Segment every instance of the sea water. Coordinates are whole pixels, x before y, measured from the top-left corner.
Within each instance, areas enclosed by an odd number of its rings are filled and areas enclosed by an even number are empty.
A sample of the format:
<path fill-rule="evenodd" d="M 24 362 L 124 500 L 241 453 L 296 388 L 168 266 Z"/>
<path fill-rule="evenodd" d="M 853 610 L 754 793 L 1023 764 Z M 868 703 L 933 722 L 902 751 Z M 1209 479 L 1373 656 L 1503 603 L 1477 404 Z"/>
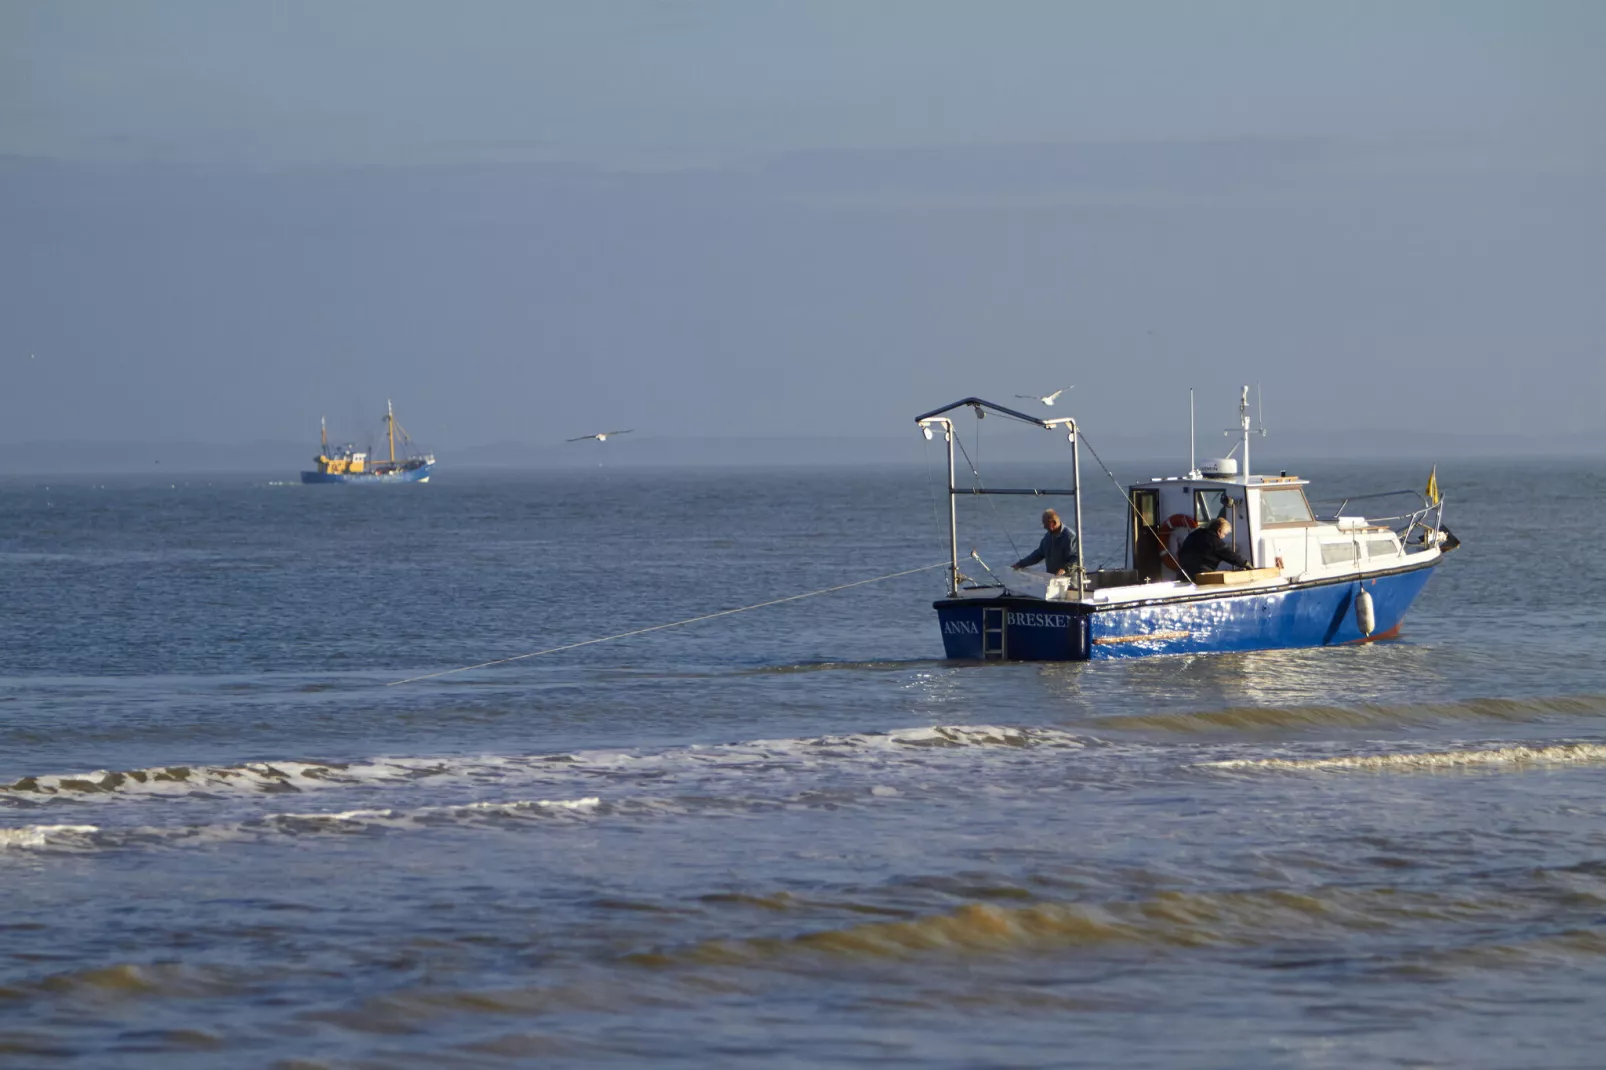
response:
<path fill-rule="evenodd" d="M 1606 580 L 1600 562 L 1606 486 L 1591 461 L 1441 463 L 1448 524 L 1462 540 L 1391 641 L 1344 648 L 1077 664 L 949 665 L 930 603 L 944 591 L 942 569 L 571 650 L 396 685 L 397 681 L 885 575 L 946 558 L 946 505 L 927 468 L 440 473 L 431 485 L 357 489 L 232 476 L 9 478 L 0 495 L 0 1065 L 117 1067 L 736 1066 L 1598 1067 L 1606 1041 Z M 963 546 L 996 571 L 1036 544 L 1040 500 L 965 501 Z M 1424 484 L 1426 463 L 1305 465 L 1317 499 Z M 1089 564 L 1121 564 L 1122 500 L 1095 470 L 1084 506 Z"/>

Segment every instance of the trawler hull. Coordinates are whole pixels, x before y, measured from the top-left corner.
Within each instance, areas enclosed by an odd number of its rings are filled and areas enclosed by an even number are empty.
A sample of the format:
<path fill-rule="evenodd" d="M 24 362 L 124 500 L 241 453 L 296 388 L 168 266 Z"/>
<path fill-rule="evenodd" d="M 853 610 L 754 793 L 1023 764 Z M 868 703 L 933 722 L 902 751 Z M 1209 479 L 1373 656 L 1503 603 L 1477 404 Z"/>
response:
<path fill-rule="evenodd" d="M 1195 654 L 1327 646 L 1393 637 L 1442 556 L 1435 553 L 1430 561 L 1390 570 L 1266 587 L 1183 594 L 1134 603 L 1106 604 L 1055 601 L 1011 595 L 951 598 L 935 601 L 947 658 L 961 660 L 1058 661 L 1106 660 L 1169 654 Z M 1371 598 L 1374 621 L 1369 636 L 1362 633 L 1356 601 L 1363 588 Z"/>
<path fill-rule="evenodd" d="M 316 471 L 301 471 L 301 481 L 306 484 L 338 483 L 357 484 L 423 483 L 428 481 L 434 466 L 434 462 L 425 462 L 416 466 L 390 470 L 356 473 L 328 473 Z"/>

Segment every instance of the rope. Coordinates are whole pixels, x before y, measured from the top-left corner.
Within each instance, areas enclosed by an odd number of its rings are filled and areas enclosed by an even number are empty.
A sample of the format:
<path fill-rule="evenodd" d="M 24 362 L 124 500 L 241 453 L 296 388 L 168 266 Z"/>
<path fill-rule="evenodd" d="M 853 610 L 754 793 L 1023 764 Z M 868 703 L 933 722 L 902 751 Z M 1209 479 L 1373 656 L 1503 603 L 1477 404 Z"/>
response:
<path fill-rule="evenodd" d="M 1081 445 L 1086 446 L 1095 460 L 1116 487 L 1132 510 L 1135 518 L 1138 514 L 1136 502 L 1126 488 L 1099 456 L 1083 433 Z M 1193 578 L 1181 569 L 1179 561 L 1177 570 L 1188 582 L 1193 583 Z M 1141 525 L 1153 533 L 1153 528 Z M 1162 543 L 1162 553 L 1168 553 Z"/>
<path fill-rule="evenodd" d="M 641 628 L 617 634 L 549 648 L 533 652 L 388 682 L 384 685 L 390 687 L 516 661 L 643 634 L 798 600 L 909 575 L 941 567 L 948 568 L 952 562 L 945 560 L 938 563 L 789 596 L 741 607 L 714 612 L 674 622 Z"/>
<path fill-rule="evenodd" d="M 935 492 L 935 480 L 937 473 L 934 466 L 930 440 L 923 440 L 924 454 L 928 471 L 928 495 L 932 509 L 934 527 L 938 530 L 939 535 L 945 533 L 943 524 L 939 515 L 938 501 Z M 947 432 L 953 434 L 951 426 Z"/>
<path fill-rule="evenodd" d="M 992 511 L 994 519 L 1004 536 L 1009 542 L 1017 558 L 1022 556 L 1010 533 L 1008 526 L 1004 524 L 996 505 L 988 495 L 985 499 Z M 964 447 L 962 440 L 956 434 L 955 441 L 964 457 L 973 477 L 973 489 L 981 489 L 981 479 L 978 466 L 972 459 Z"/>

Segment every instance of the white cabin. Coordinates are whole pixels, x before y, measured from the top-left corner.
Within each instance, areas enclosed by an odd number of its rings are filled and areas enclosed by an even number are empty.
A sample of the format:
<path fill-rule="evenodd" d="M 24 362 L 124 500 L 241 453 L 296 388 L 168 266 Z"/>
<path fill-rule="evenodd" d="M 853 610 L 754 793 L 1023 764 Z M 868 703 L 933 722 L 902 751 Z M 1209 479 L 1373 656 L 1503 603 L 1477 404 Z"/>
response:
<path fill-rule="evenodd" d="M 1175 557 L 1187 535 L 1225 513 L 1233 527 L 1228 542 L 1256 568 L 1277 569 L 1284 578 L 1295 580 L 1362 571 L 1403 563 L 1404 551 L 1396 533 L 1388 527 L 1368 524 L 1363 518 L 1339 516 L 1336 520 L 1317 520 L 1304 491 L 1307 481 L 1291 475 L 1238 475 L 1232 462 L 1208 462 L 1189 476 L 1157 478 L 1129 487 L 1132 504 L 1130 530 L 1132 559 L 1139 584 L 1178 580 Z"/>

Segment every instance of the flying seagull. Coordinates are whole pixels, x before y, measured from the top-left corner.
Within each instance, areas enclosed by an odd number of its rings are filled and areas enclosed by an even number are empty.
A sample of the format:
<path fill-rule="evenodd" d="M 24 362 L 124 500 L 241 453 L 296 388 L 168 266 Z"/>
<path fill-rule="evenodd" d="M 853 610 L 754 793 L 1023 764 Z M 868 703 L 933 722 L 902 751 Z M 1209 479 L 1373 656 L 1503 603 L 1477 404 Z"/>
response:
<path fill-rule="evenodd" d="M 1016 397 L 1031 400 L 1037 400 L 1047 406 L 1053 406 L 1056 399 L 1067 390 L 1074 389 L 1074 384 L 1045 396 L 1029 395 L 1015 395 Z"/>
<path fill-rule="evenodd" d="M 565 440 L 571 442 L 595 439 L 600 442 L 606 441 L 607 437 L 631 433 L 632 429 L 611 431 L 575 437 Z"/>

